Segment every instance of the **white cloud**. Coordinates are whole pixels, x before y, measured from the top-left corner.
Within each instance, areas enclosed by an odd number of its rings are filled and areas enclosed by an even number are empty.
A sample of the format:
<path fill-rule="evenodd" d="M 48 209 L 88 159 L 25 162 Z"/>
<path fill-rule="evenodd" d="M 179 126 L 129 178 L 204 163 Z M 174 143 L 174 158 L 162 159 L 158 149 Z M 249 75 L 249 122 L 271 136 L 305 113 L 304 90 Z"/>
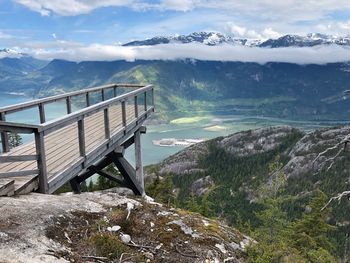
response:
<path fill-rule="evenodd" d="M 57 37 L 55 33 L 53 33 L 52 36 L 54 39 L 57 39 Z"/>
<path fill-rule="evenodd" d="M 258 18 L 273 21 L 296 21 L 317 19 L 324 18 L 331 12 L 337 10 L 350 9 L 350 1 L 346 0 L 324 0 L 320 1 L 310 0 L 286 0 L 282 1 L 272 0 L 244 0 L 246 1 L 238 0 L 163 0 L 158 1 L 136 0 L 13 0 L 43 15 L 48 15 L 52 12 L 61 15 L 69 16 L 89 13 L 93 10 L 101 7 L 118 6 L 123 6 L 135 9 L 151 9 L 185 11 L 189 11 L 197 8 L 218 9 L 226 11 L 235 14 L 254 16 Z"/>
<path fill-rule="evenodd" d="M 13 36 L 8 34 L 6 34 L 0 31 L 0 39 L 9 39 L 13 38 Z"/>
<path fill-rule="evenodd" d="M 277 38 L 281 36 L 281 34 L 276 31 L 274 31 L 271 27 L 262 29 L 261 31 L 257 32 L 256 30 L 247 28 L 242 26 L 240 26 L 232 22 L 227 22 L 225 26 L 225 31 L 229 33 L 229 34 L 233 34 L 235 37 L 253 39 L 262 39 Z"/>
<path fill-rule="evenodd" d="M 64 16 L 73 16 L 81 14 L 88 14 L 93 10 L 98 8 L 112 6 L 136 6 L 138 1 L 136 0 L 13 0 L 23 5 L 36 12 L 38 12 L 43 16 L 49 16 L 52 12 Z"/>
<path fill-rule="evenodd" d="M 94 44 L 86 46 L 81 46 L 73 48 L 47 49 L 38 49 L 32 50 L 31 54 L 37 58 L 42 59 L 50 60 L 55 58 L 76 61 L 102 61 L 125 60 L 129 61 L 142 60 L 175 60 L 188 58 L 200 60 L 219 61 L 229 61 L 256 62 L 262 64 L 269 62 L 281 62 L 301 64 L 320 64 L 350 61 L 350 48 L 335 46 L 309 47 L 298 48 L 294 47 L 286 48 L 278 48 L 274 49 L 253 47 L 226 45 L 212 46 L 190 43 L 192 44 L 169 44 L 153 46 L 127 47 L 108 45 Z"/>
<path fill-rule="evenodd" d="M 346 21 L 340 21 L 342 22 L 336 21 L 330 21 L 323 23 L 319 24 L 316 26 L 316 30 L 327 34 L 340 35 L 342 36 L 347 35 L 345 36 L 350 35 L 350 20 Z"/>

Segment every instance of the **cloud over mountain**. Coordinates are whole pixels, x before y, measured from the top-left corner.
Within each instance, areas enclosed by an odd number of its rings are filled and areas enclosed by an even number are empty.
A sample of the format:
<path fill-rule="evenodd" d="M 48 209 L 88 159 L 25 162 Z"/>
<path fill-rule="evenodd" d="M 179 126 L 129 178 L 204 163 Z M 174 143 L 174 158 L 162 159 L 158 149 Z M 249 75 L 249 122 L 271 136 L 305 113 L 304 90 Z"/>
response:
<path fill-rule="evenodd" d="M 50 60 L 55 58 L 76 61 L 103 61 L 124 60 L 128 61 L 141 60 L 168 60 L 189 59 L 215 61 L 231 61 L 254 62 L 262 64 L 269 62 L 281 62 L 301 64 L 321 64 L 350 61 L 350 48 L 334 45 L 310 47 L 299 47 L 271 48 L 251 47 L 225 44 L 214 46 L 209 46 L 197 43 L 191 43 L 187 44 L 164 44 L 153 46 L 121 46 L 94 44 L 86 46 L 81 46 L 57 49 L 33 49 L 30 54 L 37 58 L 42 59 Z"/>

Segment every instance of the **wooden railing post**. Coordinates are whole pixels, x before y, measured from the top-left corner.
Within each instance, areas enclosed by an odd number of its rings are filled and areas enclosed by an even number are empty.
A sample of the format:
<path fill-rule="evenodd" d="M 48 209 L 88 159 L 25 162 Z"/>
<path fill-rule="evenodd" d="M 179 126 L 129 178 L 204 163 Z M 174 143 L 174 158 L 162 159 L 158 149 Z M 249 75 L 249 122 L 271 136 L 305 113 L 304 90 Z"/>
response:
<path fill-rule="evenodd" d="M 135 118 L 138 118 L 138 99 L 137 94 L 134 98 L 134 102 L 135 106 L 134 109 L 135 107 Z"/>
<path fill-rule="evenodd" d="M 108 139 L 110 138 L 110 130 L 109 115 L 109 108 L 105 108 L 107 109 L 104 109 L 104 120 L 105 134 L 105 138 Z"/>
<path fill-rule="evenodd" d="M 114 85 L 113 90 L 113 97 L 116 97 L 117 95 L 117 87 L 118 86 Z"/>
<path fill-rule="evenodd" d="M 89 107 L 90 105 L 90 99 L 89 92 L 87 92 L 86 95 L 86 106 Z"/>
<path fill-rule="evenodd" d="M 144 110 L 146 113 L 147 109 L 147 92 L 148 91 L 144 92 Z"/>
<path fill-rule="evenodd" d="M 142 190 L 141 196 L 145 195 L 144 186 L 144 181 L 143 166 L 142 162 L 141 143 L 141 136 L 140 129 L 138 129 L 134 134 L 135 153 L 135 163 L 136 177 L 139 184 Z"/>
<path fill-rule="evenodd" d="M 37 164 L 39 172 L 39 192 L 42 193 L 48 193 L 48 184 L 47 171 L 46 160 L 45 147 L 44 136 L 43 132 L 41 132 L 35 131 L 35 138 L 36 152 L 38 157 Z"/>
<path fill-rule="evenodd" d="M 151 90 L 152 101 L 152 105 L 154 108 L 154 90 L 153 86 Z"/>
<path fill-rule="evenodd" d="M 103 88 L 101 91 L 101 97 L 102 101 L 105 101 L 105 91 Z"/>
<path fill-rule="evenodd" d="M 8 133 L 4 131 L 5 132 L 1 132 L 1 136 L 2 148 L 3 152 L 9 152 L 10 150 L 9 142 Z M 6 121 L 5 113 L 3 112 L 1 112 L 0 115 L 0 121 Z"/>
<path fill-rule="evenodd" d="M 80 156 L 84 157 L 86 155 L 85 140 L 85 133 L 84 122 L 84 118 L 83 118 L 79 120 L 78 121 L 78 134 L 79 146 Z"/>
<path fill-rule="evenodd" d="M 122 109 L 122 121 L 123 127 L 126 127 L 126 104 L 124 99 L 121 103 Z"/>
<path fill-rule="evenodd" d="M 38 104 L 39 109 L 40 123 L 45 123 L 46 120 L 45 115 L 45 108 L 43 103 L 39 103 L 41 104 Z"/>
<path fill-rule="evenodd" d="M 72 111 L 71 102 L 71 98 L 69 95 L 66 99 L 66 102 L 67 114 L 70 114 Z"/>

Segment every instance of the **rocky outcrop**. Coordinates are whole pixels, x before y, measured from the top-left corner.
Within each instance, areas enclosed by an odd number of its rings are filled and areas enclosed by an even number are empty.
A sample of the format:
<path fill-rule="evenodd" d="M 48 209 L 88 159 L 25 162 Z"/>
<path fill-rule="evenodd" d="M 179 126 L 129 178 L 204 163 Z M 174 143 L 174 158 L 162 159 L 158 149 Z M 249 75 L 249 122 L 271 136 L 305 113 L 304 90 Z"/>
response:
<path fill-rule="evenodd" d="M 201 196 L 205 194 L 214 186 L 214 182 L 211 176 L 207 176 L 203 178 L 201 178 L 193 182 L 191 188 L 191 194 L 195 196 Z"/>
<path fill-rule="evenodd" d="M 133 199 L 121 196 L 113 191 L 103 192 L 85 193 L 78 195 L 69 194 L 61 195 L 43 195 L 34 193 L 14 198 L 0 198 L 0 262 L 245 262 L 245 246 L 253 241 L 248 237 L 218 221 L 205 218 L 200 215 L 165 207 L 148 199 Z"/>

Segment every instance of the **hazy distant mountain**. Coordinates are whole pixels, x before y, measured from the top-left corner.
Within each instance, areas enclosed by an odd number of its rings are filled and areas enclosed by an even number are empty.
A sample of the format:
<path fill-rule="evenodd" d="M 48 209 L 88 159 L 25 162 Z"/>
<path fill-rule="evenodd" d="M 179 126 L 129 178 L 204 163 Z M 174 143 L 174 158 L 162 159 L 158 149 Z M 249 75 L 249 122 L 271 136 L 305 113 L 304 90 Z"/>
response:
<path fill-rule="evenodd" d="M 216 45 L 224 43 L 228 44 L 249 46 L 254 47 L 268 47 L 272 48 L 287 47 L 308 47 L 320 45 L 328 45 L 332 44 L 344 46 L 350 46 L 350 37 L 344 37 L 334 36 L 316 33 L 312 33 L 305 36 L 293 35 L 287 35 L 274 39 L 263 40 L 259 39 L 244 39 L 213 32 L 196 32 L 188 35 L 172 36 L 159 36 L 144 40 L 135 41 L 124 44 L 124 46 L 142 46 L 163 44 L 176 43 L 202 43 L 208 45 Z"/>

